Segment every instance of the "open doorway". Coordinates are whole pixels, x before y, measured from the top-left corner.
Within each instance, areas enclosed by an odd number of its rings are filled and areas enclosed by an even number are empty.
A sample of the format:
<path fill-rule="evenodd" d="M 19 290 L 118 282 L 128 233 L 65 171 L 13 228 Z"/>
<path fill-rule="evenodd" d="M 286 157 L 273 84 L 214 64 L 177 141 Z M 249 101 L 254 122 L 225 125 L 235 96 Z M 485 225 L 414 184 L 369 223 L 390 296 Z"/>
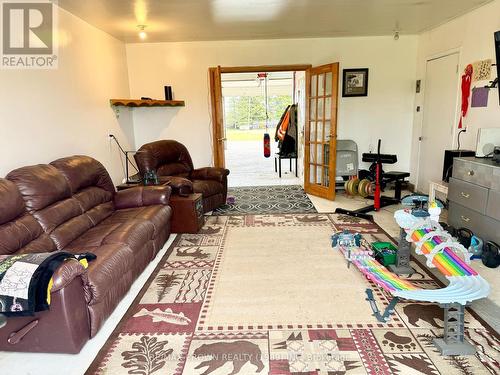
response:
<path fill-rule="evenodd" d="M 229 180 L 229 186 L 301 185 L 302 165 L 297 158 L 299 154 L 299 128 L 303 129 L 303 123 L 298 115 L 298 109 L 295 113 L 293 140 L 296 144 L 292 147 L 296 150 L 294 154 L 295 158 L 279 160 L 276 156 L 283 142 L 279 143 L 275 138 L 276 130 L 285 112 L 291 105 L 296 104 L 300 93 L 300 84 L 304 82 L 305 72 L 279 71 L 263 72 L 247 72 L 221 73 L 222 100 L 223 108 L 225 166 L 232 171 Z M 269 156 L 265 158 L 263 140 L 266 133 L 270 135 L 270 151 Z"/>
<path fill-rule="evenodd" d="M 297 104 L 297 138 L 296 142 L 298 175 L 300 184 L 305 192 L 331 200 L 335 200 L 335 184 L 330 182 L 335 180 L 337 129 L 337 115 L 339 62 L 314 67 L 310 65 L 296 65 L 229 67 L 209 67 L 209 85 L 212 111 L 213 151 L 214 165 L 218 167 L 226 167 L 226 132 L 222 83 L 222 75 L 228 73 L 259 73 L 282 72 L 294 72 L 293 102 Z M 231 173 L 234 177 L 237 172 L 233 169 Z M 255 179 L 251 185 L 256 186 Z M 250 127 L 252 121 L 247 121 Z M 251 163 L 250 159 L 245 164 Z"/>

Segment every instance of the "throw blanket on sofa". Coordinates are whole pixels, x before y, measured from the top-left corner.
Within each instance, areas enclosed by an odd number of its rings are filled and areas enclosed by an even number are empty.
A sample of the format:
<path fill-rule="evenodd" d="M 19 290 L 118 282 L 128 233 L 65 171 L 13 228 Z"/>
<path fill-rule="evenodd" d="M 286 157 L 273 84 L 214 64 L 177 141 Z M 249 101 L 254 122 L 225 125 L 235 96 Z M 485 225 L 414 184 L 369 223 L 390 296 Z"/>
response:
<path fill-rule="evenodd" d="M 9 316 L 21 316 L 32 315 L 36 312 L 48 309 L 50 304 L 50 290 L 52 286 L 52 276 L 54 272 L 62 263 L 68 259 L 75 259 L 81 262 L 85 268 L 89 261 L 96 258 L 95 254 L 85 253 L 87 254 L 76 255 L 64 252 L 54 252 L 52 253 L 41 253 L 10 255 L 0 255 L 0 313 Z"/>

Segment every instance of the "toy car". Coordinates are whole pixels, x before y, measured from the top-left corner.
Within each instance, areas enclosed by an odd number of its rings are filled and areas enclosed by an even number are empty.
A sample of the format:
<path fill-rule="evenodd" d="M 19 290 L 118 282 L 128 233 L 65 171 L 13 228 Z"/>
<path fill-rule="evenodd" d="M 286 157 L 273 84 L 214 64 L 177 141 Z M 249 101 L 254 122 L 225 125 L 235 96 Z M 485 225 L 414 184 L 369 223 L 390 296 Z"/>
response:
<path fill-rule="evenodd" d="M 332 240 L 332 247 L 342 246 L 347 247 L 359 247 L 361 244 L 362 235 L 358 233 L 353 233 L 347 230 L 335 233 L 331 238 Z"/>

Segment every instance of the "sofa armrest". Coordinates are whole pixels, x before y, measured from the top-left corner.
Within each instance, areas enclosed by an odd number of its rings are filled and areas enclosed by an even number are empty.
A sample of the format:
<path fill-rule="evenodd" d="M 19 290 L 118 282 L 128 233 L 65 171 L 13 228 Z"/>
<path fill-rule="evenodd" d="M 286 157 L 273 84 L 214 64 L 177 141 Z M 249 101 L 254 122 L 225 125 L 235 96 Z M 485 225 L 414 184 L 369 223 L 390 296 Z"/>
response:
<path fill-rule="evenodd" d="M 171 187 L 162 185 L 160 186 L 140 186 L 120 191 L 115 194 L 114 199 L 115 208 L 118 209 L 134 208 L 153 205 L 168 205 L 169 203 L 171 192 Z"/>
<path fill-rule="evenodd" d="M 193 187 L 192 181 L 182 177 L 174 176 L 160 176 L 160 184 L 166 184 L 172 188 L 172 194 L 177 194 L 181 196 L 187 196 L 194 192 Z"/>
<path fill-rule="evenodd" d="M 55 292 L 62 289 L 70 284 L 76 277 L 81 277 L 85 287 L 88 283 L 87 274 L 86 270 L 82 264 L 78 260 L 74 259 L 68 259 L 61 264 L 54 272 L 52 277 L 53 279 L 53 283 L 51 293 Z"/>
<path fill-rule="evenodd" d="M 224 168 L 210 167 L 203 167 L 205 168 L 194 169 L 191 173 L 191 179 L 196 180 L 214 180 L 223 183 L 225 179 L 229 174 L 229 170 Z"/>

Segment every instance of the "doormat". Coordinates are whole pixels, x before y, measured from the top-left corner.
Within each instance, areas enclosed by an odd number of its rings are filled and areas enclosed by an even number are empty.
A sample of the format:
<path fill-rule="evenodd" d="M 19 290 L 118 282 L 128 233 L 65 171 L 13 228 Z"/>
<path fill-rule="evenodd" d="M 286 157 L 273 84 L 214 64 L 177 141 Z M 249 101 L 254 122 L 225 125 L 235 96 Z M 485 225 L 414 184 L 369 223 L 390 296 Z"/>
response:
<path fill-rule="evenodd" d="M 379 306 L 386 307 L 390 297 L 353 267 L 348 268 L 342 255 L 331 247 L 330 235 L 334 232 L 346 229 L 361 233 L 367 241 L 392 241 L 390 237 L 374 223 L 338 214 L 282 214 L 278 215 L 210 216 L 199 234 L 185 234 L 178 236 L 88 370 L 86 374 L 124 374 L 249 375 L 412 374 L 493 374 L 499 372 L 500 343 L 498 336 L 472 314 L 466 313 L 466 337 L 478 349 L 475 356 L 440 356 L 432 342 L 433 338 L 443 334 L 443 310 L 434 304 L 405 301 L 398 304 L 389 323 L 380 323 L 373 316 L 363 293 L 366 288 L 371 288 Z M 421 265 L 414 263 L 415 273 L 411 277 L 412 282 L 427 288 L 438 288 L 438 284 Z"/>
<path fill-rule="evenodd" d="M 212 215 L 224 216 L 228 215 L 267 214 L 294 213 L 314 213 L 318 212 L 300 185 L 285 185 L 283 186 L 263 186 L 239 187 L 229 188 L 228 193 L 228 203 L 213 211 Z"/>

